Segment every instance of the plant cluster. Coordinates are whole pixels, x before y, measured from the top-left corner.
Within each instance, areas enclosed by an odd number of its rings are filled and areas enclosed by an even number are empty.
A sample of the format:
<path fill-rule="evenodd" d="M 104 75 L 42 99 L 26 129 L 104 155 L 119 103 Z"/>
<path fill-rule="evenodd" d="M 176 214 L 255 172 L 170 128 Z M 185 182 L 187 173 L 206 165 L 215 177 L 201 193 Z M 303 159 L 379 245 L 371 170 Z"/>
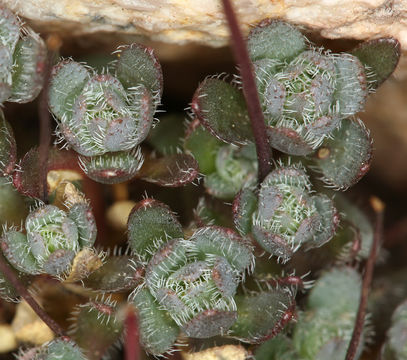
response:
<path fill-rule="evenodd" d="M 238 76 L 230 83 L 220 76 L 210 76 L 199 85 L 191 102 L 189 122 L 182 140 L 170 128 L 177 125 L 170 120 L 157 124 L 154 118 L 163 90 L 163 73 L 153 50 L 140 44 L 119 47 L 112 62 L 99 74 L 91 66 L 69 59 L 47 65 L 45 43 L 6 8 L 0 9 L 0 101 L 24 102 L 33 100 L 41 90 L 45 78 L 49 109 L 56 121 L 56 144 L 63 144 L 61 150 L 53 146 L 44 153 L 34 147 L 17 163 L 16 143 L 11 126 L 0 111 L 0 196 L 1 246 L 0 297 L 17 302 L 22 291 L 45 275 L 75 289 L 79 298 L 72 309 L 68 337 L 62 327 L 47 318 L 58 338 L 49 343 L 20 352 L 16 359 L 29 360 L 118 358 L 118 348 L 139 342 L 146 352 L 154 356 L 169 356 L 188 342 L 197 346 L 210 346 L 214 342 L 244 342 L 259 359 L 345 359 L 357 320 L 362 280 L 357 268 L 374 244 L 374 229 L 365 214 L 338 192 L 354 185 L 369 169 L 373 144 L 368 130 L 356 116 L 363 109 L 368 93 L 377 88 L 393 71 L 400 55 L 398 42 L 393 39 L 380 39 L 361 44 L 350 53 L 335 54 L 312 45 L 300 31 L 286 22 L 267 19 L 252 29 L 246 41 L 266 131 L 263 136 L 277 152 L 267 160 L 271 169 L 264 178 L 258 177 L 260 153 L 242 86 L 247 79 Z M 186 207 L 185 211 L 194 212 L 194 220 L 185 226 L 169 206 L 148 196 L 135 204 L 128 217 L 126 245 L 117 250 L 94 248 L 97 238 L 96 220 L 88 197 L 90 180 L 110 185 L 126 182 L 139 179 L 164 187 L 181 187 L 199 179 L 205 192 L 195 207 Z M 383 352 L 384 359 L 405 359 L 405 303 L 396 312 Z M 369 322 L 362 318 L 361 340 L 356 343 L 355 359 L 360 357 L 371 336 Z M 316 268 L 311 257 L 323 259 L 324 269 L 317 281 L 305 281 L 307 270 Z M 134 309 L 139 328 L 132 332 L 131 316 Z M 300 305 L 295 304 L 298 290 L 304 293 Z M 41 195 L 45 180 L 47 197 Z M 44 69 L 52 65 L 47 79 Z"/>

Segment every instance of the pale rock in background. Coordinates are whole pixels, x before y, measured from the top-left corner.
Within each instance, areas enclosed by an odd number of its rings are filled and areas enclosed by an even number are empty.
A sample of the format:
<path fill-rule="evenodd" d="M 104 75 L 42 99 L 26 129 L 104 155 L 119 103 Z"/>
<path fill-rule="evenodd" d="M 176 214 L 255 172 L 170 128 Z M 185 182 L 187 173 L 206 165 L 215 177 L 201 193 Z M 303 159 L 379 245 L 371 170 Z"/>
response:
<path fill-rule="evenodd" d="M 220 0 L 49 0 L 0 0 L 4 4 L 24 18 L 37 30 L 57 31 L 69 36 L 80 35 L 98 32 L 111 32 L 141 35 L 153 40 L 182 44 L 192 42 L 213 46 L 222 46 L 228 43 L 228 34 Z M 398 38 L 403 47 L 407 49 L 407 1 L 403 0 L 236 0 L 234 2 L 240 20 L 246 33 L 250 26 L 267 17 L 284 19 L 330 39 L 343 38 L 363 40 L 387 36 Z"/>

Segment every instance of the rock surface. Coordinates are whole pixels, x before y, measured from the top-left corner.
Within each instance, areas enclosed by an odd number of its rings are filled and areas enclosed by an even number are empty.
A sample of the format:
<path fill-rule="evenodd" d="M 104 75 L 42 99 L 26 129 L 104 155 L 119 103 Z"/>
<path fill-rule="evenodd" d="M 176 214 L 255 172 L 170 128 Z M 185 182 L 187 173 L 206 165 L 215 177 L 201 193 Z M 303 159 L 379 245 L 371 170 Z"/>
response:
<path fill-rule="evenodd" d="M 55 31 L 71 35 L 82 35 L 101 31 L 141 35 L 153 40 L 182 44 L 192 42 L 213 46 L 222 46 L 228 42 L 228 31 L 226 27 L 220 0 L 48 0 L 0 0 L 4 4 L 19 14 L 38 30 Z M 365 40 L 379 37 L 390 36 L 399 39 L 403 48 L 407 50 L 407 1 L 402 0 L 234 0 L 235 6 L 244 29 L 247 33 L 250 26 L 267 17 L 285 19 L 330 39 L 347 38 Z"/>

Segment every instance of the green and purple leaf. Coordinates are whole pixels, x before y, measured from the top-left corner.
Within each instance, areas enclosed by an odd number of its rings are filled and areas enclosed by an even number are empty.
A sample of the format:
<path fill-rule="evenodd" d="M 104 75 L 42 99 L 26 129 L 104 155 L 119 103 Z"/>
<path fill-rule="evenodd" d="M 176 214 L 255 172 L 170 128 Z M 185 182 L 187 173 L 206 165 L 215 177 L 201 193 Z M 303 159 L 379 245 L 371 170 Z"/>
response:
<path fill-rule="evenodd" d="M 375 89 L 381 85 L 393 72 L 397 65 L 401 55 L 401 47 L 399 41 L 393 38 L 382 38 L 365 42 L 356 47 L 351 53 L 358 58 L 362 63 L 365 66 L 370 89 Z"/>
<path fill-rule="evenodd" d="M 280 289 L 270 289 L 269 291 L 265 291 L 248 295 L 240 295 L 235 297 L 237 308 L 237 320 L 231 328 L 231 335 L 242 341 L 250 343 L 261 343 L 279 334 L 284 328 L 295 316 L 295 301 L 291 294 Z"/>
<path fill-rule="evenodd" d="M 116 292 L 134 289 L 136 287 L 142 283 L 144 275 L 144 270 L 142 266 L 137 264 L 136 257 L 127 255 L 121 255 L 119 256 L 114 256 L 108 257 L 100 268 L 93 272 L 86 278 L 82 280 L 84 286 L 92 289 L 96 291 L 109 292 Z"/>
<path fill-rule="evenodd" d="M 115 184 L 124 182 L 133 179 L 137 174 L 144 161 L 140 147 L 137 147 L 129 151 L 110 152 L 102 155 L 86 157 L 84 156 L 79 156 L 79 163 L 81 168 L 86 175 L 93 180 L 105 184 Z"/>
<path fill-rule="evenodd" d="M 165 242 L 173 238 L 179 238 L 183 237 L 183 232 L 182 227 L 175 215 L 166 205 L 153 199 L 145 199 L 137 204 L 132 210 L 129 216 L 127 225 L 129 245 L 134 254 L 145 261 L 148 261 L 152 256 L 151 251 L 156 241 L 161 241 Z"/>
<path fill-rule="evenodd" d="M 115 71 L 117 77 L 126 89 L 142 84 L 152 93 L 160 99 L 163 89 L 163 76 L 161 66 L 152 48 L 139 44 L 134 43 L 130 45 L 120 47 L 117 52 L 118 58 Z"/>
<path fill-rule="evenodd" d="M 332 138 L 325 141 L 322 146 L 316 153 L 313 158 L 313 169 L 322 175 L 321 178 L 328 186 L 338 190 L 345 190 L 357 183 L 369 170 L 372 159 L 372 140 L 369 132 L 361 120 L 357 118 L 355 119 L 344 119 L 340 128 L 336 129 L 332 134 Z"/>
<path fill-rule="evenodd" d="M 180 187 L 192 182 L 198 177 L 198 164 L 194 158 L 190 155 L 181 153 L 165 156 L 160 158 L 156 158 L 150 155 L 145 161 L 142 167 L 136 176 L 145 181 L 166 187 Z"/>
<path fill-rule="evenodd" d="M 33 148 L 23 156 L 19 164 L 19 169 L 13 173 L 13 183 L 16 189 L 22 194 L 30 197 L 39 198 L 41 197 L 42 182 L 42 174 L 45 170 L 40 168 L 39 153 L 38 148 Z M 53 170 L 73 170 L 80 173 L 81 171 L 77 163 L 77 158 L 75 153 L 71 151 L 62 151 L 55 148 L 50 148 L 49 152 L 46 172 Z"/>
<path fill-rule="evenodd" d="M 252 217 L 253 213 L 257 210 L 258 206 L 258 200 L 256 194 L 252 190 L 248 188 L 244 188 L 238 193 L 233 202 L 233 213 L 234 223 L 236 228 L 240 234 L 245 235 L 251 232 L 252 226 Z"/>
<path fill-rule="evenodd" d="M 225 142 L 235 144 L 243 144 L 253 140 L 253 135 L 246 105 L 242 91 L 230 84 L 217 78 L 210 77 L 204 80 L 199 86 L 195 93 L 192 101 L 191 108 L 194 113 L 206 128 L 217 138 Z"/>
<path fill-rule="evenodd" d="M 262 59 L 272 59 L 281 63 L 286 62 L 291 60 L 306 49 L 307 41 L 304 35 L 302 35 L 300 31 L 292 25 L 282 21 L 270 19 L 265 19 L 252 29 L 248 37 L 247 44 L 248 49 L 251 60 L 254 61 Z"/>

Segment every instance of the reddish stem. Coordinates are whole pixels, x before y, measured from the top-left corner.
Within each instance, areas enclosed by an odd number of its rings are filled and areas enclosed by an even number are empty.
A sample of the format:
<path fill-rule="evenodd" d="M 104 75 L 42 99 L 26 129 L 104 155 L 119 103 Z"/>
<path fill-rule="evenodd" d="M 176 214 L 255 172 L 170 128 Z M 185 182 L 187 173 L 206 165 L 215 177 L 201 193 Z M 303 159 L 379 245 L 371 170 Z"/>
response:
<path fill-rule="evenodd" d="M 45 66 L 44 86 L 40 95 L 38 112 L 40 125 L 39 146 L 39 152 L 40 178 L 40 195 L 46 203 L 48 200 L 47 177 L 48 171 L 48 160 L 49 150 L 51 143 L 51 116 L 48 107 L 48 102 L 49 86 L 52 68 L 53 65 L 58 58 L 58 52 L 61 45 L 61 42 L 58 36 L 52 35 L 47 40 L 46 44 L 47 44 L 48 53 Z"/>
<path fill-rule="evenodd" d="M 376 214 L 376 221 L 373 241 L 369 255 L 366 264 L 362 283 L 361 296 L 352 336 L 347 352 L 345 360 L 354 360 L 360 341 L 363 329 L 370 286 L 372 280 L 377 251 L 381 242 L 383 231 L 383 220 L 384 204 L 378 198 L 372 197 L 371 200 L 371 204 Z"/>
<path fill-rule="evenodd" d="M 251 63 L 246 45 L 230 0 L 222 0 L 225 14 L 229 26 L 235 57 L 239 66 L 242 79 L 243 91 L 246 101 L 253 133 L 255 140 L 259 169 L 259 182 L 261 183 L 271 169 L 271 148 L 270 146 L 263 114 L 261 107 Z"/>
<path fill-rule="evenodd" d="M 44 202 L 47 202 L 48 194 L 47 189 L 48 157 L 49 149 L 51 142 L 51 125 L 50 114 L 48 108 L 48 99 L 49 83 L 51 68 L 51 56 L 49 55 L 46 62 L 44 86 L 39 100 L 39 106 L 38 111 L 40 126 L 39 145 L 39 149 L 40 181 L 40 195 Z"/>
<path fill-rule="evenodd" d="M 139 334 L 138 323 L 136 315 L 133 307 L 129 306 L 126 317 L 125 322 L 126 335 L 125 336 L 125 360 L 140 360 L 140 353 Z"/>
<path fill-rule="evenodd" d="M 30 306 L 35 312 L 50 329 L 59 337 L 64 337 L 65 339 L 69 339 L 65 334 L 62 328 L 46 313 L 29 293 L 25 287 L 18 278 L 15 273 L 6 262 L 3 256 L 0 256 L 0 270 L 13 286 L 17 292 Z"/>

